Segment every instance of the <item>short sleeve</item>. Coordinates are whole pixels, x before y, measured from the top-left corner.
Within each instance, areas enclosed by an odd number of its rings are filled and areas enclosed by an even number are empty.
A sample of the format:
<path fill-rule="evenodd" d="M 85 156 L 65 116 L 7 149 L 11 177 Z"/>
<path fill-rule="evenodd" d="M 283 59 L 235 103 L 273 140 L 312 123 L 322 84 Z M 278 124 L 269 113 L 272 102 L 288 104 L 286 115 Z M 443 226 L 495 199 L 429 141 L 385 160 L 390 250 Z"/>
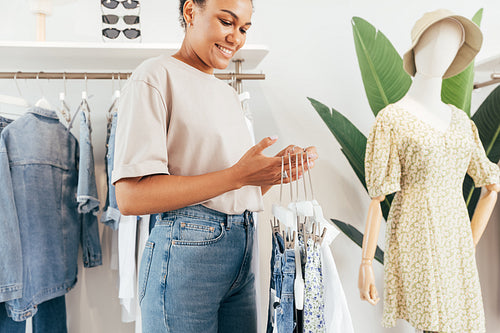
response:
<path fill-rule="evenodd" d="M 397 145 L 392 128 L 386 113 L 382 110 L 378 115 L 369 135 L 367 142 L 365 158 L 365 175 L 366 183 L 369 195 L 373 198 L 383 195 L 387 195 L 400 190 L 401 169 L 400 164 Z"/>
<path fill-rule="evenodd" d="M 153 174 L 169 174 L 168 167 L 167 142 L 167 121 L 168 117 L 166 105 L 158 89 L 143 80 L 132 80 L 127 83 L 122 92 L 119 103 L 117 115 L 117 125 L 115 137 L 114 164 L 112 175 L 112 184 L 123 178 L 143 176 Z"/>
<path fill-rule="evenodd" d="M 472 135 L 471 160 L 470 160 L 467 172 L 472 178 L 476 187 L 480 187 L 491 184 L 500 183 L 500 171 L 498 165 L 490 161 L 487 156 L 480 139 L 478 130 L 474 122 L 471 120 Z"/>

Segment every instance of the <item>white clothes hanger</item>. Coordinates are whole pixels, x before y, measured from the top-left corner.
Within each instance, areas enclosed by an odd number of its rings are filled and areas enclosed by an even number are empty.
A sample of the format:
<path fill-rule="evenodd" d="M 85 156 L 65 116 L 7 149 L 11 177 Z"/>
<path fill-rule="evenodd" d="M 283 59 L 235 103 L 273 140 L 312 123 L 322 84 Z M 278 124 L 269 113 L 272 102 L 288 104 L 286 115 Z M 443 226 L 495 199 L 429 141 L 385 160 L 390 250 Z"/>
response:
<path fill-rule="evenodd" d="M 118 106 L 118 102 L 121 95 L 120 74 L 118 74 L 118 89 L 115 90 L 114 85 L 114 73 L 112 76 L 112 93 L 111 104 L 106 114 L 107 120 L 109 123 L 112 119 L 112 117 L 113 113 L 117 111 Z"/>
<path fill-rule="evenodd" d="M 324 217 L 322 208 L 318 202 L 315 198 L 313 188 L 311 176 L 311 172 L 309 166 L 310 165 L 308 152 L 306 153 L 306 162 L 308 166 L 307 172 L 310 186 L 311 190 L 312 199 L 311 203 L 313 208 L 313 218 L 315 222 L 319 223 L 320 229 L 322 230 L 326 227 L 326 232 L 323 240 L 321 246 L 329 246 L 332 242 L 340 233 L 338 229 Z M 304 169 L 302 163 L 302 169 Z"/>
<path fill-rule="evenodd" d="M 0 103 L 10 105 L 22 107 L 26 108 L 30 106 L 30 105 L 23 97 L 21 91 L 17 82 L 17 72 L 14 76 L 14 82 L 16 86 L 19 97 L 4 95 L 0 94 Z M 1 111 L 0 113 L 8 116 L 15 119 L 19 118 L 22 114 L 6 111 Z"/>
<path fill-rule="evenodd" d="M 37 75 L 36 81 L 40 90 L 41 94 L 41 98 L 35 103 L 35 106 L 46 109 L 50 110 L 54 110 L 53 109 L 48 100 L 46 99 L 43 91 L 39 81 L 39 72 Z"/>
<path fill-rule="evenodd" d="M 281 204 L 282 203 L 283 183 L 283 178 L 285 174 L 284 165 L 284 158 L 282 155 L 282 169 L 281 167 L 282 172 L 281 177 L 280 192 L 280 204 L 273 204 L 272 209 L 273 215 L 282 223 L 283 223 L 286 228 L 290 228 L 292 231 L 296 230 L 296 218 L 294 212 Z M 291 164 L 291 155 L 288 155 L 289 159 L 290 173 L 287 177 L 292 177 Z M 293 193 L 292 182 L 290 182 L 290 195 L 293 200 Z"/>
<path fill-rule="evenodd" d="M 65 98 L 66 96 L 66 75 L 67 74 L 63 73 L 63 79 L 64 91 L 59 94 L 59 98 L 60 104 L 58 110 L 56 110 L 60 113 L 58 114 L 60 121 L 64 119 L 66 125 L 68 125 L 71 121 L 71 112 L 70 108 L 66 102 Z"/>

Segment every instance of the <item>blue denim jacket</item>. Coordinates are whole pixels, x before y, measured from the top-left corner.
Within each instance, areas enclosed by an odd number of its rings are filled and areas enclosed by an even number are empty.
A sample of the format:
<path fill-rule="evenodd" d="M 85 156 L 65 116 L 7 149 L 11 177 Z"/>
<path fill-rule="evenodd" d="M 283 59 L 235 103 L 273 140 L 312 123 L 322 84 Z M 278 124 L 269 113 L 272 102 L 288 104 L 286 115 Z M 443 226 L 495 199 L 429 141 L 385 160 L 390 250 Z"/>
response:
<path fill-rule="evenodd" d="M 11 300 L 6 303 L 8 315 L 17 321 L 22 321 L 35 314 L 37 310 L 36 305 L 64 294 L 76 284 L 78 247 L 80 241 L 83 249 L 84 267 L 91 267 L 101 265 L 101 251 L 97 224 L 87 225 L 86 214 L 79 214 L 77 210 L 78 150 L 77 140 L 59 121 L 55 111 L 34 107 L 28 110 L 26 114 L 7 126 L 2 132 L 0 138 L 0 178 L 2 183 L 11 183 L 12 191 L 0 191 L 0 202 L 7 203 L 14 198 L 15 206 L 1 212 L 2 219 L 17 219 L 21 244 L 20 255 L 11 267 L 2 267 L 2 270 L 17 272 L 21 266 L 22 272 L 22 298 Z M 0 237 L 1 248 L 17 240 L 2 233 Z"/>
<path fill-rule="evenodd" d="M 121 214 L 118 208 L 115 192 L 115 186 L 111 183 L 112 178 L 111 176 L 112 174 L 114 158 L 115 137 L 117 122 L 117 112 L 113 112 L 111 120 L 107 123 L 107 143 L 106 162 L 105 160 L 108 188 L 107 196 L 103 214 L 101 216 L 101 222 L 117 231 L 121 215 Z"/>
<path fill-rule="evenodd" d="M 21 242 L 19 234 L 19 229 L 16 210 L 13 195 L 12 183 L 9 176 L 10 170 L 5 147 L 2 140 L 0 144 L 0 219 L 0 303 L 13 299 L 18 298 L 22 296 L 22 267 L 19 263 L 21 262 Z M 13 120 L 0 117 L 0 133 Z M 5 243 L 5 239 L 10 241 Z"/>

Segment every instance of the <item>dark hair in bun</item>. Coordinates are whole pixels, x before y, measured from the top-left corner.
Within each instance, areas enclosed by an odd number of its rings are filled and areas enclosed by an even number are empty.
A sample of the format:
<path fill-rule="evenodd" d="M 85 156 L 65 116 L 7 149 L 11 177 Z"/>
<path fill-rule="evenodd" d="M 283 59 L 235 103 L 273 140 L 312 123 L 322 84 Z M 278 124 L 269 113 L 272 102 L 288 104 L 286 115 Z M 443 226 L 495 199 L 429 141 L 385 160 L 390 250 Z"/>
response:
<path fill-rule="evenodd" d="M 187 0 L 180 0 L 179 3 L 179 12 L 180 16 L 179 19 L 180 23 L 183 28 L 186 28 L 186 23 L 184 19 L 183 13 L 183 9 L 184 5 Z M 192 0 L 195 4 L 202 8 L 204 7 L 207 1 L 208 0 Z M 253 0 L 251 0 L 251 1 L 253 5 Z"/>

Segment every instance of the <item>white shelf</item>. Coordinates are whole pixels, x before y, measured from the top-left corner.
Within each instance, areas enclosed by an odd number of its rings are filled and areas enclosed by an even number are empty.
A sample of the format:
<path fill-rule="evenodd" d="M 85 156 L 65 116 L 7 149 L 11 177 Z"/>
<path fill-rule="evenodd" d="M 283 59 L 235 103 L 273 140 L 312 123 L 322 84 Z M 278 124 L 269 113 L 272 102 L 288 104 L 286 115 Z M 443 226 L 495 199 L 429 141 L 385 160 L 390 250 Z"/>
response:
<path fill-rule="evenodd" d="M 166 44 L 120 43 L 87 43 L 65 42 L 32 42 L 0 41 L 0 71 L 31 71 L 35 72 L 42 71 L 86 71 L 90 72 L 107 71 L 131 71 L 145 59 L 162 54 L 174 54 L 179 48 L 181 44 L 171 43 Z M 243 66 L 243 73 L 256 68 L 269 51 L 265 45 L 247 45 L 237 52 L 233 59 L 244 59 Z"/>

